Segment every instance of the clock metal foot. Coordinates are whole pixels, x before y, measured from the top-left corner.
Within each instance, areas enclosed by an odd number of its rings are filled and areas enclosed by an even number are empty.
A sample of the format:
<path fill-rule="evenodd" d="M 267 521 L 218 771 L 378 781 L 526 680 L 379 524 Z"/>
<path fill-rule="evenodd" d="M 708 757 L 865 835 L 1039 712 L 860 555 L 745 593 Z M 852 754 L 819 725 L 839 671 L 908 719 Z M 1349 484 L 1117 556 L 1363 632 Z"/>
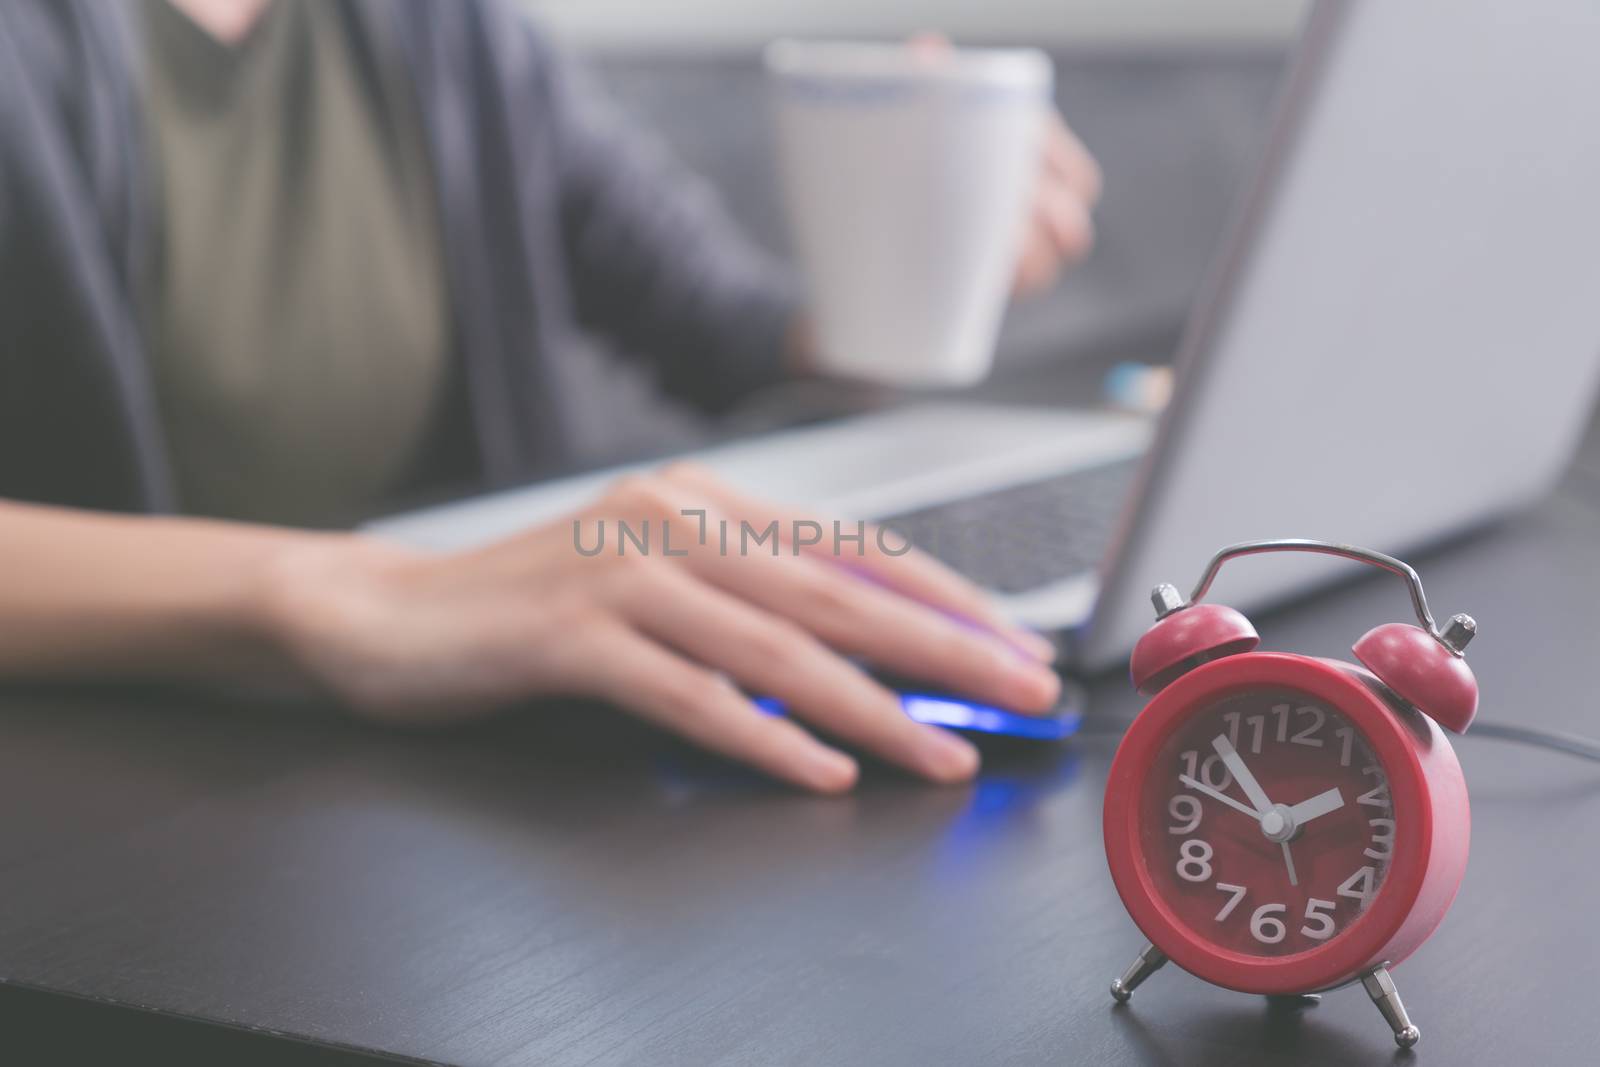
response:
<path fill-rule="evenodd" d="M 1420 1038 L 1420 1031 L 1411 1021 L 1404 1007 L 1392 978 L 1386 966 L 1380 965 L 1362 976 L 1361 980 L 1364 988 L 1392 1030 L 1396 1044 L 1403 1050 L 1415 1046 Z"/>
<path fill-rule="evenodd" d="M 1297 994 L 1269 995 L 1267 999 L 1271 1008 L 1287 1010 L 1298 1010 L 1317 1006 L 1321 1000 L 1321 995 L 1313 993 Z"/>
<path fill-rule="evenodd" d="M 1122 975 L 1111 983 L 1110 990 L 1115 1000 L 1120 1003 L 1127 1002 L 1136 988 L 1167 962 L 1168 958 L 1152 945 L 1147 943 L 1133 962 Z"/>

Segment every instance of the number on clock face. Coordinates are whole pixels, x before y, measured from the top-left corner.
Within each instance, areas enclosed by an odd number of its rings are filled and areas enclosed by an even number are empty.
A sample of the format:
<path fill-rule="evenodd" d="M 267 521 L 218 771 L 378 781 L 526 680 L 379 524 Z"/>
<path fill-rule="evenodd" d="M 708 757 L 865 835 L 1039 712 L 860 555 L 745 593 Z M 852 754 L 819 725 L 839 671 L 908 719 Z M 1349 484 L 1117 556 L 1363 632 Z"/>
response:
<path fill-rule="evenodd" d="M 1142 792 L 1141 847 L 1150 874 L 1169 909 L 1197 934 L 1225 949 L 1260 956 L 1279 956 L 1313 949 L 1336 937 L 1373 902 L 1393 859 L 1396 823 L 1387 777 L 1364 736 L 1336 709 L 1298 692 L 1284 690 L 1237 695 L 1191 714 L 1169 737 Z"/>

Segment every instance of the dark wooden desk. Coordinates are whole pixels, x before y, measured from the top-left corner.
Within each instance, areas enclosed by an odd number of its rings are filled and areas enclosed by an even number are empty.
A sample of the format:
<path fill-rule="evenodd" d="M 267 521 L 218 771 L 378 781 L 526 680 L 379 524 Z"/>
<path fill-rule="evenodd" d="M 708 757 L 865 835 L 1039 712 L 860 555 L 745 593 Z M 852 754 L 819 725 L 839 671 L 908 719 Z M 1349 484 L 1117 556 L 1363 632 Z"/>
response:
<path fill-rule="evenodd" d="M 567 709 L 432 737 L 377 732 L 313 714 L 248 711 L 158 696 L 6 694 L 0 702 L 0 1000 L 38 988 L 67 1029 L 101 1025 L 100 1010 L 60 993 L 403 1056 L 465 1064 L 1174 1063 L 1350 1064 L 1403 1058 L 1362 992 L 1344 989 L 1301 1014 L 1270 1011 L 1263 1000 L 1212 989 L 1169 967 L 1124 1008 L 1113 1008 L 1105 987 L 1140 943 L 1106 876 L 1099 831 L 1101 785 L 1116 736 L 1103 730 L 1137 707 L 1121 679 L 1096 683 L 1093 710 L 1102 731 L 1055 750 L 996 752 L 972 788 L 938 789 L 875 772 L 855 797 L 823 801 L 783 791 L 675 747 L 599 709 Z M 1592 1062 L 1599 955 L 1600 765 L 1470 737 L 1458 745 L 1474 793 L 1474 854 L 1460 899 L 1437 937 L 1396 974 L 1424 1038 L 1414 1058 L 1439 1064 Z M 1593 448 L 1566 488 L 1539 510 L 1419 561 L 1439 608 L 1475 612 L 1484 628 L 1471 653 L 1484 690 L 1484 714 L 1598 733 L 1600 452 Z M 1261 621 L 1270 645 L 1337 655 L 1372 622 L 1406 615 L 1402 591 L 1382 581 L 1353 585 Z M 284 1041 L 275 1052 L 329 1056 Z"/>

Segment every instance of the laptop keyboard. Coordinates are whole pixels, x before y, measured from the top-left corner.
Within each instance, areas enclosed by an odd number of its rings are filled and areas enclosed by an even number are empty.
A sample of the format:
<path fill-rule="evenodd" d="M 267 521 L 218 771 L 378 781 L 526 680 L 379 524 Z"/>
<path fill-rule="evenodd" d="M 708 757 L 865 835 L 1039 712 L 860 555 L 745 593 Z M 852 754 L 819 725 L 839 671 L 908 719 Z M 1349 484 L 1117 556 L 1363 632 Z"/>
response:
<path fill-rule="evenodd" d="M 979 584 L 1002 593 L 1022 593 L 1093 568 L 1100 563 L 1114 535 L 1116 523 L 1138 467 L 1138 456 L 883 518 L 879 522 Z"/>

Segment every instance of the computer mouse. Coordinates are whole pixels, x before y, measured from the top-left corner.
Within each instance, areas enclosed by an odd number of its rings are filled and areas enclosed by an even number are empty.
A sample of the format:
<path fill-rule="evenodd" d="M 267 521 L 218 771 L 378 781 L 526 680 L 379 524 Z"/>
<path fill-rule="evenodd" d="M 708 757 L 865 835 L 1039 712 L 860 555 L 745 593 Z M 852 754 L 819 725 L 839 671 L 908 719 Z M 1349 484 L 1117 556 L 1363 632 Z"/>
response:
<path fill-rule="evenodd" d="M 981 702 L 910 679 L 874 672 L 875 678 L 899 694 L 902 707 L 909 716 L 919 722 L 940 726 L 966 733 L 1044 742 L 1059 741 L 1077 732 L 1082 722 L 1083 697 L 1081 690 L 1069 683 L 1063 686 L 1063 693 L 1055 708 L 1041 714 L 1027 714 Z M 752 701 L 769 715 L 787 715 L 785 703 L 772 697 L 754 696 Z"/>

